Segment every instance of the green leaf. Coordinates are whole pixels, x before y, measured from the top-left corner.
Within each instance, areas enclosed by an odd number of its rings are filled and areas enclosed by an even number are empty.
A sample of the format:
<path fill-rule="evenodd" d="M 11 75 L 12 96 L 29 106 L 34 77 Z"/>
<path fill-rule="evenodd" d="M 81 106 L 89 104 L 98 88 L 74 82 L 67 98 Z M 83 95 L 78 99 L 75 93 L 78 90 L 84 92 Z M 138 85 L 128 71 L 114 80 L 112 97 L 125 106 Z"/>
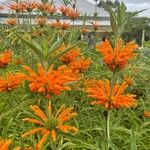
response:
<path fill-rule="evenodd" d="M 132 128 L 131 139 L 131 150 L 137 150 L 136 139 L 135 134 L 133 129 Z"/>
<path fill-rule="evenodd" d="M 58 49 L 60 46 L 63 40 L 63 37 L 59 38 L 61 39 L 56 39 L 58 40 L 54 43 L 53 44 L 49 50 L 47 55 L 46 58 L 47 61 L 51 61 L 51 54 L 55 52 L 57 49 L 58 51 Z"/>
<path fill-rule="evenodd" d="M 19 38 L 32 49 L 40 60 L 42 63 L 45 58 L 44 55 L 42 51 L 42 49 L 39 45 L 38 47 L 38 44 L 32 41 L 27 40 L 19 35 L 17 34 L 15 35 Z"/>

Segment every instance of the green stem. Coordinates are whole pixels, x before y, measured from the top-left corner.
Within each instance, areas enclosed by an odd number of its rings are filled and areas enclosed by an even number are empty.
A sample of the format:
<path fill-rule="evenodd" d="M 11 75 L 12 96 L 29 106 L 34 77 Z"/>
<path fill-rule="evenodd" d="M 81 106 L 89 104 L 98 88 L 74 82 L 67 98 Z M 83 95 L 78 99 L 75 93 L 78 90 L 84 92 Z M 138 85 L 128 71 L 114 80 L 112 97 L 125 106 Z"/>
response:
<path fill-rule="evenodd" d="M 54 142 L 52 142 L 51 146 L 52 150 L 56 150 L 56 143 Z"/>
<path fill-rule="evenodd" d="M 31 33 L 32 28 L 31 19 L 31 12 L 29 12 L 29 32 Z"/>
<path fill-rule="evenodd" d="M 106 129 L 107 139 L 107 150 L 109 150 L 110 144 L 109 146 L 110 140 L 110 110 L 108 110 L 107 113 L 107 120 L 105 121 L 107 121 L 106 125 Z"/>
<path fill-rule="evenodd" d="M 12 108 L 13 106 L 13 100 L 11 90 L 9 93 L 9 98 L 10 96 L 9 100 L 9 104 Z"/>
<path fill-rule="evenodd" d="M 116 73 L 112 72 L 111 84 L 110 87 L 111 85 L 110 90 L 110 96 L 109 97 L 110 99 L 108 108 L 106 122 L 106 129 L 107 143 L 107 150 L 109 150 L 110 146 L 109 142 L 110 144 L 110 116 L 111 110 L 110 112 L 111 104 L 111 99 L 112 95 L 115 82 L 115 74 Z"/>

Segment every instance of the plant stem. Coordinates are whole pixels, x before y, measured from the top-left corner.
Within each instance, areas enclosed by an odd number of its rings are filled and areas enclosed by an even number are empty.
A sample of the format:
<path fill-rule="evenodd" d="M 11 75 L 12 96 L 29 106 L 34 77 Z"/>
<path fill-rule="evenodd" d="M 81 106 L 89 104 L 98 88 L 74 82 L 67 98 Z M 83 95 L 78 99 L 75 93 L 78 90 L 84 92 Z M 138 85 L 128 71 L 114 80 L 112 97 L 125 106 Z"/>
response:
<path fill-rule="evenodd" d="M 31 17 L 31 12 L 29 12 L 29 32 L 31 33 L 32 28 Z"/>
<path fill-rule="evenodd" d="M 54 142 L 52 142 L 51 146 L 52 150 L 56 150 L 56 143 Z"/>
<path fill-rule="evenodd" d="M 110 112 L 111 103 L 111 99 L 113 91 L 113 89 L 115 82 L 115 74 L 116 73 L 112 72 L 111 84 L 110 87 L 111 85 L 110 90 L 110 94 L 109 99 L 110 99 L 108 108 L 107 112 L 106 125 L 106 129 L 107 143 L 107 150 L 109 150 L 110 146 L 109 142 L 110 144 L 110 116 L 111 110 Z"/>
<path fill-rule="evenodd" d="M 109 146 L 110 138 L 110 110 L 108 110 L 107 113 L 106 127 L 107 141 L 107 150 L 109 150 L 110 144 Z"/>
<path fill-rule="evenodd" d="M 9 93 L 9 98 L 10 96 L 9 100 L 9 104 L 12 108 L 13 106 L 13 100 L 11 90 Z"/>

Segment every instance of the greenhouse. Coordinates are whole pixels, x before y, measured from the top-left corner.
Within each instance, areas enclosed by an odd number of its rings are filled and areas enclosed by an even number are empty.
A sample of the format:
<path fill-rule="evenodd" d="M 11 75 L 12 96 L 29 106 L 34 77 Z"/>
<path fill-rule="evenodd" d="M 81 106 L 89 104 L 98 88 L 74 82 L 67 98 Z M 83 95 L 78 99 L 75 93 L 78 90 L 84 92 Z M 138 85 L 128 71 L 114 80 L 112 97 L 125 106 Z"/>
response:
<path fill-rule="evenodd" d="M 18 0 L 14 1 L 6 0 L 0 0 L 0 150 L 150 150 L 150 49 L 150 0 L 44 0 Z"/>

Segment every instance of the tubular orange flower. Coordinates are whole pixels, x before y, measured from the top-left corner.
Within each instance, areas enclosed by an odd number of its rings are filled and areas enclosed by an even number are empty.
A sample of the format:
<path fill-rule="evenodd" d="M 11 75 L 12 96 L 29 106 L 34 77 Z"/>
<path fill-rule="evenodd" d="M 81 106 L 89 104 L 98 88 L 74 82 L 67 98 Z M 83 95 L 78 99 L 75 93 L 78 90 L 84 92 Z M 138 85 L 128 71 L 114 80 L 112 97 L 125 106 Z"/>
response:
<path fill-rule="evenodd" d="M 40 3 L 38 4 L 38 8 L 42 13 L 46 14 L 50 13 L 51 15 L 55 13 L 56 12 L 56 8 L 50 4 L 47 3 L 43 4 L 44 3 Z"/>
<path fill-rule="evenodd" d="M 31 32 L 31 34 L 32 38 L 36 38 L 37 37 L 42 36 L 43 32 L 41 31 L 35 31 L 37 30 Z"/>
<path fill-rule="evenodd" d="M 25 118 L 22 120 L 28 122 L 33 123 L 41 127 L 34 128 L 34 129 L 29 131 L 22 135 L 22 137 L 25 137 L 36 133 L 39 132 L 42 136 L 41 140 L 37 143 L 36 148 L 39 150 L 40 150 L 43 144 L 44 144 L 48 137 L 49 136 L 51 137 L 52 141 L 56 141 L 57 139 L 57 135 L 59 132 L 59 131 L 67 133 L 70 131 L 78 132 L 78 129 L 72 126 L 68 125 L 65 124 L 65 122 L 69 121 L 69 120 L 77 115 L 77 113 L 72 112 L 73 108 L 66 108 L 63 106 L 61 106 L 58 110 L 55 115 L 53 114 L 51 104 L 48 104 L 46 113 L 44 113 L 37 105 L 31 106 L 31 108 L 34 113 L 39 119 Z"/>
<path fill-rule="evenodd" d="M 127 82 L 123 82 L 120 86 L 120 84 L 116 84 L 113 88 L 112 91 L 112 95 L 110 98 L 111 86 L 109 82 L 109 81 L 96 80 L 89 83 L 91 84 L 88 84 L 87 82 L 87 86 L 86 91 L 90 97 L 91 97 L 97 100 L 95 101 L 94 101 L 90 104 L 96 105 L 100 105 L 105 107 L 106 109 L 115 108 L 125 107 L 128 108 L 136 105 L 136 101 L 135 99 L 136 95 L 130 94 L 124 95 L 123 93 L 126 89 L 129 86 L 125 83 Z"/>
<path fill-rule="evenodd" d="M 145 117 L 150 118 L 150 112 L 145 111 L 144 114 Z"/>
<path fill-rule="evenodd" d="M 83 28 L 79 31 L 83 34 L 85 34 L 89 31 L 88 30 L 87 28 Z"/>
<path fill-rule="evenodd" d="M 60 6 L 60 8 L 59 9 L 62 14 L 62 15 L 66 16 L 70 8 L 66 6 L 62 6 L 64 5 Z"/>
<path fill-rule="evenodd" d="M 2 53 L 0 53 L 0 68 L 6 68 L 10 61 L 11 61 L 12 57 L 12 51 L 11 50 L 7 50 Z"/>
<path fill-rule="evenodd" d="M 139 47 L 133 42 L 131 42 L 127 43 L 123 48 L 123 43 L 122 39 L 120 39 L 117 44 L 115 48 L 113 49 L 109 41 L 107 40 L 104 41 L 106 42 L 101 42 L 103 43 L 97 45 L 96 47 L 99 52 L 103 55 L 103 60 L 108 67 L 111 71 L 117 71 L 123 68 L 125 68 L 125 67 L 127 64 L 129 60 L 130 59 L 136 56 L 135 52 L 134 51 Z"/>
<path fill-rule="evenodd" d="M 0 11 L 4 9 L 4 8 L 1 4 L 0 7 Z"/>
<path fill-rule="evenodd" d="M 6 140 L 0 139 L 0 150 L 9 150 L 9 148 L 12 142 L 11 140 Z"/>
<path fill-rule="evenodd" d="M 52 66 L 48 71 L 48 72 L 45 71 L 41 64 L 38 64 L 38 71 L 37 73 L 35 72 L 30 68 L 26 66 L 23 68 L 28 71 L 29 75 L 26 75 L 25 79 L 29 81 L 29 86 L 31 91 L 35 92 L 39 92 L 45 94 L 47 96 L 52 94 L 56 95 L 65 90 L 70 90 L 69 84 L 68 86 L 67 83 L 78 80 L 78 75 L 76 74 L 72 74 L 72 70 L 69 70 L 66 66 L 62 66 L 60 67 L 56 70 L 52 69 L 54 68 Z"/>
<path fill-rule="evenodd" d="M 17 19 L 15 18 L 11 18 L 6 20 L 6 24 L 13 26 L 17 25 Z"/>
<path fill-rule="evenodd" d="M 23 3 L 24 7 L 24 8 L 27 12 L 31 12 L 35 9 L 37 8 L 38 4 L 39 3 L 28 1 L 30 2 L 25 2 Z"/>
<path fill-rule="evenodd" d="M 72 49 L 61 57 L 60 57 L 59 61 L 63 62 L 61 63 L 69 64 L 74 61 L 77 57 L 81 55 L 80 53 L 80 49 L 78 48 L 74 48 Z M 62 45 L 59 50 L 60 52 L 65 50 L 67 46 L 63 44 Z"/>
<path fill-rule="evenodd" d="M 99 26 L 100 25 L 96 22 L 98 21 L 94 21 L 93 23 L 92 21 L 92 26 L 95 31 L 98 30 Z"/>
<path fill-rule="evenodd" d="M 79 16 L 80 18 L 80 12 L 76 10 L 72 9 L 69 9 L 67 13 L 67 16 L 72 20 L 74 20 L 78 18 Z"/>
<path fill-rule="evenodd" d="M 41 27 L 44 27 L 46 25 L 47 19 L 42 17 L 43 18 L 40 17 L 36 19 L 36 23 Z"/>
<path fill-rule="evenodd" d="M 70 27 L 70 23 L 68 23 L 64 21 L 63 22 L 61 21 L 58 21 L 54 22 L 48 23 L 49 26 L 53 28 L 56 28 L 64 30 L 68 29 Z"/>
<path fill-rule="evenodd" d="M 22 12 L 25 10 L 25 7 L 23 3 L 12 3 L 8 6 L 10 9 L 11 10 L 17 12 L 17 13 Z"/>
<path fill-rule="evenodd" d="M 79 59 L 72 61 L 69 65 L 69 66 L 73 71 L 74 72 L 82 73 L 88 69 L 90 64 L 92 63 L 91 59 L 89 58 L 82 57 L 78 60 Z"/>
<path fill-rule="evenodd" d="M 124 79 L 126 83 L 128 86 L 132 85 L 133 82 L 131 78 L 127 76 L 125 76 Z"/>
<path fill-rule="evenodd" d="M 0 78 L 0 92 L 9 92 L 19 87 L 24 77 L 25 76 L 20 73 L 15 73 L 17 74 L 7 74 L 5 78 L 1 77 Z"/>

